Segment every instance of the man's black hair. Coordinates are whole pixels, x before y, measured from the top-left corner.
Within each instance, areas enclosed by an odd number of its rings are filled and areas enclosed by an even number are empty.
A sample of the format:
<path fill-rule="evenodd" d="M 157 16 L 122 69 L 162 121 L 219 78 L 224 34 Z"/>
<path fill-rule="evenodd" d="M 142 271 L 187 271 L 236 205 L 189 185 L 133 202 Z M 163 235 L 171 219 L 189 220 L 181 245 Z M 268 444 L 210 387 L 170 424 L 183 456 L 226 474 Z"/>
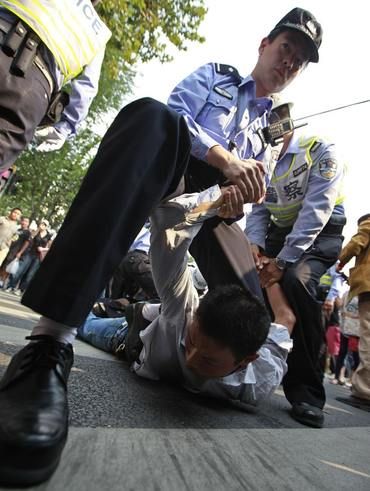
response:
<path fill-rule="evenodd" d="M 230 348 L 235 357 L 237 363 L 249 355 L 255 354 L 265 341 L 267 337 L 270 325 L 270 319 L 266 308 L 259 299 L 239 286 L 231 284 L 219 286 L 211 290 L 202 298 L 196 314 L 199 322 L 202 333 L 208 336 L 221 344 Z"/>
<path fill-rule="evenodd" d="M 15 207 L 11 209 L 10 213 L 14 212 L 16 210 L 20 211 L 22 214 L 22 209 L 18 207 Z"/>
<path fill-rule="evenodd" d="M 364 221 L 370 218 L 370 213 L 369 213 L 367 214 L 366 214 L 362 216 L 358 219 L 357 224 L 359 225 Z"/>

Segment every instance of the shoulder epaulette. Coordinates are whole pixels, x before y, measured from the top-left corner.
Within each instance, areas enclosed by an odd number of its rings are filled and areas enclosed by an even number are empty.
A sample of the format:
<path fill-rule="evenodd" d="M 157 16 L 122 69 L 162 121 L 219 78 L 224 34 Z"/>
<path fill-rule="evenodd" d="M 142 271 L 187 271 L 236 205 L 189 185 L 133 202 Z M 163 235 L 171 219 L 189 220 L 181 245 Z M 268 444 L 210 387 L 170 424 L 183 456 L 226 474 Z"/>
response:
<path fill-rule="evenodd" d="M 237 69 L 234 67 L 230 65 L 215 63 L 215 68 L 217 73 L 224 75 L 228 74 L 233 76 L 241 81 L 243 78 L 239 73 Z"/>
<path fill-rule="evenodd" d="M 323 142 L 323 141 L 320 137 L 316 136 L 313 136 L 309 137 L 301 137 L 299 141 L 299 146 L 302 148 L 310 148 L 310 151 L 314 152 L 316 150 L 320 147 Z"/>

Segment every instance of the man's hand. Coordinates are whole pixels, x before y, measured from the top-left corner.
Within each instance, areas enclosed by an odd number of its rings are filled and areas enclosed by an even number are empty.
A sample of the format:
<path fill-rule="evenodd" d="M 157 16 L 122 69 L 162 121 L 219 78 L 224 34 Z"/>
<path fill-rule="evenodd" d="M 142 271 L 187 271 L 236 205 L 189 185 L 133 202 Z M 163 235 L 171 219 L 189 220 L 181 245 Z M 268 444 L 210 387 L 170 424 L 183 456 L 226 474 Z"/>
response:
<path fill-rule="evenodd" d="M 266 258 L 264 255 L 261 259 L 263 262 L 263 267 L 259 273 L 260 281 L 262 288 L 267 288 L 280 281 L 284 273 L 284 271 L 278 268 L 273 258 Z"/>
<path fill-rule="evenodd" d="M 47 126 L 40 129 L 35 132 L 35 136 L 36 140 L 39 144 L 35 149 L 41 152 L 48 152 L 58 150 L 62 147 L 66 140 L 65 136 L 60 133 L 57 129 L 52 126 Z"/>
<path fill-rule="evenodd" d="M 237 186 L 228 186 L 220 189 L 222 194 L 221 201 L 219 207 L 218 216 L 222 218 L 234 218 L 243 215 L 243 205 L 244 203 L 243 196 L 240 190 Z"/>
<path fill-rule="evenodd" d="M 323 304 L 322 307 L 323 312 L 326 319 L 329 320 L 330 317 L 333 312 L 334 308 L 334 300 L 330 300 L 326 299 Z"/>
<path fill-rule="evenodd" d="M 223 172 L 226 178 L 232 183 L 238 186 L 242 194 L 245 203 L 258 203 L 264 198 L 266 190 L 265 182 L 264 178 L 265 174 L 262 162 L 257 161 L 253 159 L 243 160 L 233 157 L 230 161 L 228 166 L 223 169 Z"/>
<path fill-rule="evenodd" d="M 257 161 L 253 159 L 242 160 L 218 144 L 208 150 L 207 157 L 207 162 L 214 167 L 220 170 L 229 181 L 239 187 L 243 197 L 244 203 L 258 203 L 264 198 L 265 192 L 265 174 L 262 162 Z"/>
<path fill-rule="evenodd" d="M 259 246 L 255 244 L 251 244 L 251 249 L 253 257 L 257 270 L 262 270 L 265 265 L 269 264 L 270 260 L 265 256 L 264 256 L 260 250 Z"/>

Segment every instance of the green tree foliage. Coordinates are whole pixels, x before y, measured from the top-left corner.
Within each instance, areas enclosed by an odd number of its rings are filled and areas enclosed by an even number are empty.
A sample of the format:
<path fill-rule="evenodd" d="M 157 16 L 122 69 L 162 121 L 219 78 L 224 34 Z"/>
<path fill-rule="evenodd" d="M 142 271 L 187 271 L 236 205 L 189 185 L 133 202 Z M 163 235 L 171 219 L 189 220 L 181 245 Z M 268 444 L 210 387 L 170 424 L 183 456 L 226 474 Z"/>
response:
<path fill-rule="evenodd" d="M 198 34 L 199 27 L 207 11 L 204 5 L 204 0 L 102 0 L 97 8 L 99 14 L 112 32 L 112 37 L 108 43 L 100 83 L 100 95 L 96 98 L 90 111 L 91 115 L 105 111 L 109 108 L 118 108 L 122 100 L 122 96 L 130 91 L 135 73 L 135 63 L 159 59 L 162 63 L 173 59 L 168 53 L 168 47 L 174 47 L 180 50 L 187 50 L 187 41 L 196 42 L 204 42 L 204 38 Z"/>
<path fill-rule="evenodd" d="M 198 29 L 206 13 L 203 0 L 103 0 L 97 7 L 98 12 L 112 32 L 112 37 L 108 43 L 99 86 L 99 93 L 91 106 L 88 118 L 76 138 L 66 143 L 60 151 L 44 154 L 37 152 L 32 148 L 22 154 L 16 163 L 21 180 L 16 187 L 16 195 L 3 195 L 0 202 L 0 214 L 6 213 L 8 209 L 14 206 L 20 206 L 24 213 L 37 221 L 46 217 L 54 227 L 60 225 L 78 189 L 85 172 L 95 153 L 99 138 L 94 132 L 94 128 L 105 120 L 107 113 L 112 114 L 120 107 L 125 96 L 130 92 L 135 74 L 135 64 L 155 59 L 165 62 L 171 60 L 168 49 L 174 47 L 180 50 L 186 50 L 188 42 L 201 42 L 205 41 L 198 33 Z"/>
<path fill-rule="evenodd" d="M 15 195 L 3 195 L 1 202 L 1 208 L 3 213 L 15 206 L 19 206 L 22 210 L 24 215 L 36 220 L 37 222 L 44 218 L 48 219 L 53 227 L 59 227 L 77 191 L 93 155 L 99 139 L 97 135 L 85 128 L 78 137 L 78 144 L 67 142 L 61 150 L 49 154 L 37 152 L 34 148 L 24 152 L 19 160 L 21 166 L 18 172 L 22 179 L 17 183 Z"/>
<path fill-rule="evenodd" d="M 171 59 L 167 52 L 168 41 L 179 50 L 185 50 L 187 40 L 203 42 L 204 38 L 198 34 L 199 26 L 206 13 L 203 0 L 102 0 L 97 9 L 113 33 L 112 47 L 119 50 L 121 57 L 125 62 L 131 65 L 140 60 L 144 62 L 157 58 L 164 62 Z"/>

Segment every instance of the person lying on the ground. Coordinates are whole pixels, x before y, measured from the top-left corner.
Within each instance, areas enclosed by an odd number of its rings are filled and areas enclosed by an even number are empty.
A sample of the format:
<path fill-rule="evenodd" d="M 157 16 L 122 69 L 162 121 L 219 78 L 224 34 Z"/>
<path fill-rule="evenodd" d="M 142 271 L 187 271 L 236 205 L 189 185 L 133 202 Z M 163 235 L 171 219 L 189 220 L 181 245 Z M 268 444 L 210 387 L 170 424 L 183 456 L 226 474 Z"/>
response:
<path fill-rule="evenodd" d="M 128 324 L 124 317 L 117 319 L 100 319 L 91 314 L 78 331 L 80 337 L 100 348 L 116 352 L 126 345 L 128 359 L 132 362 L 132 368 L 138 375 L 155 380 L 162 379 L 178 380 L 190 391 L 256 405 L 271 394 L 279 385 L 287 369 L 286 358 L 291 345 L 290 334 L 294 325 L 295 319 L 279 288 L 275 294 L 273 305 L 276 321 L 271 323 L 265 306 L 254 296 L 237 285 L 224 285 L 210 290 L 200 301 L 187 265 L 187 252 L 192 240 L 206 219 L 218 214 L 224 217 L 238 214 L 243 203 L 242 195 L 236 186 L 220 189 L 217 185 L 199 194 L 185 195 L 162 204 L 154 212 L 151 218 L 152 228 L 152 240 L 151 244 L 153 276 L 161 301 L 161 309 L 155 304 L 136 303 L 126 309 Z M 141 329 L 141 350 L 136 352 L 129 349 L 137 346 L 135 339 Z"/>

